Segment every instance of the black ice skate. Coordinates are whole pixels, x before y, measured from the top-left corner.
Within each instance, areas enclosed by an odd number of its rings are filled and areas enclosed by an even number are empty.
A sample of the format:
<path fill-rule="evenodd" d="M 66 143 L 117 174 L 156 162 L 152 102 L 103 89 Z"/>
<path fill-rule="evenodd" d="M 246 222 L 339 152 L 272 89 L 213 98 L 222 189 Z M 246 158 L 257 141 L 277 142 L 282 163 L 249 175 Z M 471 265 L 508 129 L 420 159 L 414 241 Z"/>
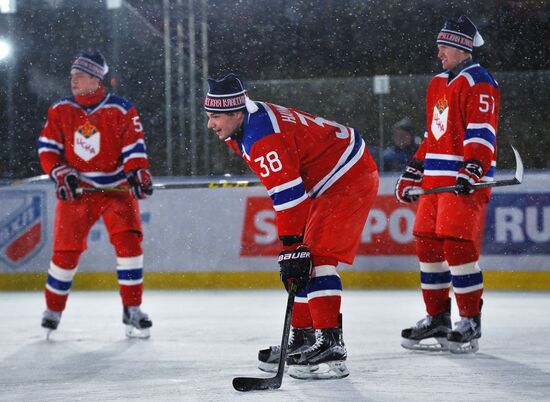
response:
<path fill-rule="evenodd" d="M 299 379 L 334 379 L 347 377 L 349 373 L 345 363 L 347 356 L 347 351 L 343 339 L 341 328 L 315 329 L 316 340 L 314 344 L 299 354 L 294 354 L 289 356 L 290 362 L 288 372 L 291 377 Z"/>
<path fill-rule="evenodd" d="M 41 325 L 46 331 L 46 339 L 49 340 L 52 332 L 56 330 L 59 324 L 61 316 L 61 312 L 56 312 L 46 309 L 43 314 Z"/>
<path fill-rule="evenodd" d="M 299 353 L 306 349 L 315 343 L 315 332 L 313 328 L 291 328 L 287 353 L 287 357 L 292 354 Z M 259 364 L 258 368 L 263 371 L 276 373 L 278 367 L 280 355 L 280 345 L 276 345 L 259 351 L 258 356 Z M 287 364 L 292 364 L 292 362 L 287 358 Z"/>
<path fill-rule="evenodd" d="M 123 323 L 126 324 L 126 336 L 129 338 L 141 338 L 145 339 L 150 337 L 150 329 L 152 326 L 152 322 L 149 318 L 148 315 L 141 311 L 139 306 L 134 307 L 123 307 Z"/>
<path fill-rule="evenodd" d="M 455 323 L 455 328 L 448 334 L 447 338 L 449 342 L 450 351 L 457 354 L 474 353 L 478 351 L 479 347 L 478 340 L 481 336 L 481 313 L 472 318 L 462 317 L 460 321 Z"/>
<path fill-rule="evenodd" d="M 446 335 L 451 331 L 450 304 L 450 298 L 448 304 L 447 311 L 435 316 L 428 315 L 423 319 L 417 322 L 415 326 L 402 330 L 401 335 L 403 339 L 401 345 L 405 349 L 420 351 L 449 351 L 449 346 Z"/>

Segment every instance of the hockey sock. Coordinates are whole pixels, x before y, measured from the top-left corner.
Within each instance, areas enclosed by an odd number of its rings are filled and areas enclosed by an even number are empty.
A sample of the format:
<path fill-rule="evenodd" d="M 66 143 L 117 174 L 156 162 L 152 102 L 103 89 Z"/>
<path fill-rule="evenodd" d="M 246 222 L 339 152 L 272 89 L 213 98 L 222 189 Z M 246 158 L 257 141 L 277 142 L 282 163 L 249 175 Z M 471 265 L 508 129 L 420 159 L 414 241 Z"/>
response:
<path fill-rule="evenodd" d="M 483 291 L 483 278 L 481 270 L 478 263 L 479 253 L 473 241 L 450 239 L 445 239 L 445 254 L 451 271 L 453 287 L 459 310 L 460 317 L 473 317 L 480 313 L 480 309 L 481 299 Z"/>
<path fill-rule="evenodd" d="M 422 293 L 428 315 L 435 316 L 445 312 L 448 307 L 449 292 L 451 281 L 451 274 L 444 257 L 443 239 L 424 237 L 417 237 L 416 242 L 417 254 L 420 261 L 420 272 Z"/>
<path fill-rule="evenodd" d="M 81 251 L 55 251 L 48 271 L 47 281 L 45 289 L 45 296 L 47 308 L 52 311 L 59 312 L 64 311 L 66 304 L 72 285 L 74 277 L 77 271 L 77 266 Z"/>
<path fill-rule="evenodd" d="M 117 272 L 119 287 L 123 305 L 128 307 L 131 306 L 140 306 L 142 302 L 143 284 L 143 255 L 133 257 L 117 257 Z"/>
<path fill-rule="evenodd" d="M 447 311 L 450 286 L 451 282 L 451 274 L 448 266 L 446 262 L 428 263 L 420 262 L 421 280 L 422 295 L 426 306 L 427 315 L 434 316 L 438 315 Z"/>
<path fill-rule="evenodd" d="M 307 285 L 308 303 L 313 323 L 314 329 L 334 328 L 338 328 L 339 322 L 338 318 L 340 312 L 342 289 L 342 283 L 335 266 L 327 265 L 314 266 L 311 280 Z"/>
<path fill-rule="evenodd" d="M 123 306 L 138 306 L 142 304 L 143 284 L 143 254 L 141 246 L 141 232 L 127 231 L 117 233 L 111 236 L 111 240 L 117 255 L 117 272 L 118 280 Z"/>
<path fill-rule="evenodd" d="M 294 305 L 294 310 L 292 316 L 292 326 L 295 328 L 307 328 L 313 326 L 308 304 L 307 291 L 305 288 L 303 291 L 296 295 Z"/>

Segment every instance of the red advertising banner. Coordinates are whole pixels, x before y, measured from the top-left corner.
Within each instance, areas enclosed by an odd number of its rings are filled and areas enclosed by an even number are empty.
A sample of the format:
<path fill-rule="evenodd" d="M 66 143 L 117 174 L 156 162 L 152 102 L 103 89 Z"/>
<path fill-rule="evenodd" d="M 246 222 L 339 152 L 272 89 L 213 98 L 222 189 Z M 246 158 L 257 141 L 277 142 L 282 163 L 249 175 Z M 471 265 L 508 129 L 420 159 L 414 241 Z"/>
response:
<path fill-rule="evenodd" d="M 416 203 L 411 206 L 398 204 L 393 195 L 379 195 L 376 199 L 368 218 L 363 231 L 357 255 L 415 255 L 415 249 L 412 231 L 416 208 Z M 276 256 L 280 251 L 280 242 L 278 238 L 274 212 L 271 199 L 267 197 L 248 197 L 247 200 L 241 242 L 241 256 Z"/>

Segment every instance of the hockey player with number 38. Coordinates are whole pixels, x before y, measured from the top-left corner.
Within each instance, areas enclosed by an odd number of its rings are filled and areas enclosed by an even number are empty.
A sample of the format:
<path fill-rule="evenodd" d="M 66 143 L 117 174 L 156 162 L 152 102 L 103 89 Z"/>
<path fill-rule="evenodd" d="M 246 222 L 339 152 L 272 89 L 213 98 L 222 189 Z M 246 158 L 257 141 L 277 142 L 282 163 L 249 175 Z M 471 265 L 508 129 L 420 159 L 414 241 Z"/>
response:
<path fill-rule="evenodd" d="M 473 47 L 481 46 L 484 42 L 474 24 L 464 15 L 455 20 L 446 20 L 437 38 L 438 56 L 445 71 L 434 77 L 428 87 L 426 101 L 427 131 L 423 142 L 396 185 L 395 194 L 400 203 L 409 203 L 418 199 L 407 195 L 407 189 L 417 186 L 427 189 L 443 186 L 455 186 L 455 192 L 421 195 L 413 229 L 420 263 L 422 293 L 428 315 L 414 326 L 402 331 L 402 347 L 415 350 L 449 350 L 455 353 L 472 353 L 478 350 L 478 340 L 481 336 L 481 316 L 483 281 L 479 260 L 486 208 L 490 195 L 490 189 L 474 189 L 473 184 L 493 180 L 496 163 L 496 139 L 500 97 L 499 86 L 488 71 L 472 59 Z M 449 290 L 452 282 L 460 319 L 453 329 L 451 324 Z"/>
<path fill-rule="evenodd" d="M 208 126 L 238 154 L 242 157 L 266 187 L 276 213 L 276 222 L 282 250 L 279 255 L 280 275 L 286 289 L 297 289 L 287 359 L 289 375 L 301 379 L 343 378 L 349 374 L 345 362 L 347 354 L 343 339 L 340 311 L 342 284 L 336 269 L 339 262 L 352 264 L 364 225 L 378 189 L 378 176 L 376 166 L 358 132 L 341 124 L 297 110 L 265 102 L 253 102 L 247 97 L 242 81 L 233 73 L 219 80 L 208 79 L 209 89 L 204 105 L 208 118 Z M 275 372 L 279 361 L 279 345 L 259 351 L 260 369 Z"/>
<path fill-rule="evenodd" d="M 143 273 L 142 230 L 137 199 L 144 199 L 152 194 L 152 178 L 149 172 L 143 129 L 136 110 L 126 99 L 109 94 L 101 82 L 109 70 L 103 56 L 98 51 L 81 53 L 71 65 L 70 76 L 72 96 L 57 101 L 49 108 L 47 121 L 38 141 L 38 149 L 41 166 L 54 182 L 58 201 L 56 207 L 53 246 L 53 255 L 48 272 L 45 294 L 47 308 L 43 315 L 42 326 L 50 332 L 57 329 L 68 298 L 81 254 L 87 247 L 87 236 L 93 225 L 102 217 L 109 234 L 109 239 L 116 251 L 118 281 L 123 305 L 123 322 L 127 327 L 127 336 L 148 337 L 152 321 L 140 310 L 143 288 Z M 129 186 L 131 191 L 77 194 L 78 187 Z"/>

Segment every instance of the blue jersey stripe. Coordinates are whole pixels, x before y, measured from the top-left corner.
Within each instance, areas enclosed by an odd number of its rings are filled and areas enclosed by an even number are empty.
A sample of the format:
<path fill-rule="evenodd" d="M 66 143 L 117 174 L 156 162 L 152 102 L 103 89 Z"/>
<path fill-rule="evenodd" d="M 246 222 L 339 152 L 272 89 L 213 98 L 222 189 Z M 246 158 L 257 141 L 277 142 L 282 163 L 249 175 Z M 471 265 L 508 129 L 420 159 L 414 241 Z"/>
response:
<path fill-rule="evenodd" d="M 310 293 L 318 291 L 329 290 L 342 290 L 342 285 L 340 277 L 336 275 L 327 275 L 329 276 L 324 276 L 311 278 L 308 284 L 307 288 L 307 292 Z"/>
<path fill-rule="evenodd" d="M 58 145 L 51 143 L 38 140 L 38 147 L 39 151 L 42 150 L 48 149 L 49 150 L 54 150 L 60 152 L 62 151 L 62 147 L 61 149 Z"/>
<path fill-rule="evenodd" d="M 443 171 L 458 171 L 462 166 L 463 162 L 459 161 L 439 159 L 435 159 L 427 158 L 424 162 L 424 168 L 426 172 L 426 170 Z"/>
<path fill-rule="evenodd" d="M 498 84 L 487 70 L 479 65 L 477 65 L 466 69 L 462 72 L 469 74 L 472 78 L 475 84 L 485 83 L 489 84 L 495 88 L 498 88 Z"/>
<path fill-rule="evenodd" d="M 463 275 L 453 275 L 452 278 L 453 287 L 458 288 L 464 288 L 476 285 L 483 284 L 483 277 L 481 272 L 471 274 Z"/>
<path fill-rule="evenodd" d="M 142 154 L 146 152 L 145 144 L 140 142 L 135 144 L 132 148 L 122 153 L 122 160 L 126 160 L 131 154 L 138 153 Z"/>
<path fill-rule="evenodd" d="M 106 186 L 126 179 L 125 173 L 121 170 L 120 172 L 113 174 L 107 174 L 103 176 L 87 176 L 85 172 L 80 173 L 86 180 L 99 185 Z"/>
<path fill-rule="evenodd" d="M 280 205 L 300 198 L 306 193 L 305 189 L 304 184 L 305 183 L 301 182 L 297 185 L 289 188 L 273 194 L 271 196 L 274 205 Z"/>
<path fill-rule="evenodd" d="M 127 99 L 117 96 L 111 95 L 107 100 L 104 105 L 107 105 L 114 104 L 123 108 L 124 110 L 129 111 L 133 106 Z"/>
<path fill-rule="evenodd" d="M 451 281 L 451 275 L 450 271 L 440 272 L 429 272 L 431 273 L 421 271 L 421 283 L 424 284 L 439 284 L 450 283 Z"/>
<path fill-rule="evenodd" d="M 353 130 L 354 136 L 354 145 L 352 150 L 346 159 L 329 177 L 323 178 L 324 181 L 326 179 L 325 183 L 329 182 L 331 178 L 338 174 L 341 170 L 347 166 L 357 154 L 360 150 L 364 142 L 362 138 L 356 130 Z M 319 188 L 313 193 L 310 195 L 313 200 L 321 190 L 326 186 L 324 185 Z"/>
<path fill-rule="evenodd" d="M 465 141 L 469 139 L 475 138 L 479 138 L 483 139 L 489 143 L 494 147 L 495 137 L 495 136 L 489 129 L 485 128 L 477 128 L 475 129 L 467 129 L 465 133 L 464 139 Z"/>
<path fill-rule="evenodd" d="M 137 269 L 121 270 L 117 270 L 118 280 L 133 280 L 142 279 L 143 275 L 143 271 L 142 267 Z"/>
<path fill-rule="evenodd" d="M 279 132 L 278 128 L 275 127 L 271 119 L 270 113 L 273 114 L 271 110 L 268 110 L 268 106 L 263 104 L 262 102 L 255 102 L 259 109 L 257 112 L 250 114 L 245 112 L 244 125 L 244 134 L 242 140 L 238 140 L 239 144 L 239 148 L 244 150 L 247 155 L 250 155 L 250 151 L 252 147 L 256 142 L 269 135 L 274 134 Z"/>
<path fill-rule="evenodd" d="M 49 274 L 48 275 L 47 280 L 47 284 L 52 288 L 61 291 L 66 291 L 71 289 L 72 283 L 74 281 L 62 281 L 55 278 Z"/>

